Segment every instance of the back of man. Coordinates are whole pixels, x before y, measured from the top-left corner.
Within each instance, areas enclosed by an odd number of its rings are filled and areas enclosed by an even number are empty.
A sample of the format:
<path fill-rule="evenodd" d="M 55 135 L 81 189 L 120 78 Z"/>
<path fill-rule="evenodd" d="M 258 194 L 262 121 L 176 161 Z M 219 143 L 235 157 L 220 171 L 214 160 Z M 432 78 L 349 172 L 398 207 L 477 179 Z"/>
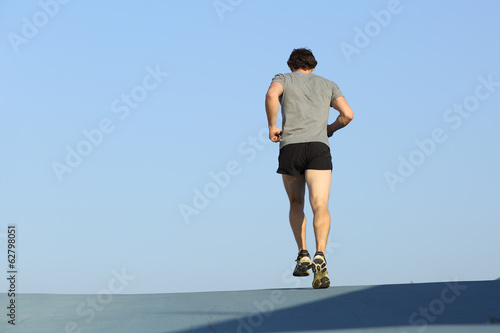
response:
<path fill-rule="evenodd" d="M 311 51 L 307 49 L 294 49 L 287 63 L 293 73 L 279 74 L 274 77 L 266 95 L 266 111 L 268 122 L 270 141 L 280 142 L 279 165 L 277 172 L 282 174 L 283 182 L 290 203 L 289 220 L 299 252 L 296 260 L 297 264 L 293 273 L 294 276 L 308 276 L 310 267 L 314 271 L 313 288 L 329 288 L 330 282 L 326 266 L 325 250 L 330 229 L 330 216 L 328 205 L 331 183 L 332 163 L 328 139 L 334 132 L 348 124 L 353 118 L 352 111 L 335 83 L 312 73 L 317 63 Z M 304 212 L 304 200 L 306 184 L 309 190 L 309 200 L 314 215 L 313 222 L 316 244 L 316 253 L 312 262 L 306 245 L 306 218 Z M 334 122 L 328 125 L 330 106 L 341 113 Z M 282 112 L 282 131 L 277 127 L 276 123 L 280 103 Z"/>
<path fill-rule="evenodd" d="M 280 97 L 280 101 L 282 113 L 282 127 L 283 133 L 280 142 L 280 149 L 288 144 L 308 142 L 321 142 L 329 146 L 328 138 L 326 129 L 329 116 L 330 106 L 333 101 L 337 98 L 343 96 L 337 84 L 313 73 L 307 73 L 297 71 L 284 74 L 277 74 L 271 82 L 279 82 L 283 87 L 283 93 Z"/>

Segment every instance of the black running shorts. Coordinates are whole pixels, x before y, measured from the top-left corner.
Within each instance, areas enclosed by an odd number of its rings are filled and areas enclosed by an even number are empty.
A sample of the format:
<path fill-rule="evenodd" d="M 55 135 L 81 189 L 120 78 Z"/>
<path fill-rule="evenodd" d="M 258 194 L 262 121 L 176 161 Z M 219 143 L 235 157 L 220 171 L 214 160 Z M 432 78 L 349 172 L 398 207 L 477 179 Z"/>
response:
<path fill-rule="evenodd" d="M 329 146 L 321 142 L 310 142 L 306 143 L 289 144 L 280 149 L 279 156 L 279 166 L 277 173 L 295 176 L 304 174 L 306 169 L 323 170 L 332 170 L 333 166 Z"/>

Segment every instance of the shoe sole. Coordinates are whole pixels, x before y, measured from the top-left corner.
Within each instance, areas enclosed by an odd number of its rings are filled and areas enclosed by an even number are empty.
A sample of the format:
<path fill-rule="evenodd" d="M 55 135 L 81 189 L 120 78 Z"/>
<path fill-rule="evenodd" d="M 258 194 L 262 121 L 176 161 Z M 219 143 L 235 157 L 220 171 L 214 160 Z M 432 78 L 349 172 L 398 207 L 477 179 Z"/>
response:
<path fill-rule="evenodd" d="M 311 264 L 310 263 L 302 262 L 304 263 L 297 264 L 297 265 L 293 273 L 293 276 L 299 277 L 303 277 L 308 276 L 311 274 L 307 271 L 311 268 Z"/>
<path fill-rule="evenodd" d="M 312 269 L 314 273 L 314 279 L 312 285 L 314 289 L 318 289 L 327 288 L 330 286 L 330 281 L 326 268 L 326 262 L 322 259 L 315 259 L 312 264 Z"/>

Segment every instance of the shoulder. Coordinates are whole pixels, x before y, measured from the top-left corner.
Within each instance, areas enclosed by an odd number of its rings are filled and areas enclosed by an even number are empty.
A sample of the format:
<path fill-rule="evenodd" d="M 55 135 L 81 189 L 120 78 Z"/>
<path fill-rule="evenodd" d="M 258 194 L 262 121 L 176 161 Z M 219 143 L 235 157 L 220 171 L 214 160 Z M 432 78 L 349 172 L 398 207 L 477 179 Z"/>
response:
<path fill-rule="evenodd" d="M 313 73 L 314 77 L 318 80 L 321 81 L 326 84 L 332 86 L 336 86 L 337 84 L 335 82 L 324 77 Z"/>
<path fill-rule="evenodd" d="M 273 81 L 276 80 L 285 80 L 289 78 L 290 74 L 291 73 L 287 73 L 281 74 L 283 73 L 279 73 L 274 76 Z"/>
<path fill-rule="evenodd" d="M 320 76 L 317 76 L 320 78 L 327 90 L 332 91 L 333 95 L 337 97 L 342 96 L 342 94 L 339 87 L 336 82 L 333 81 Z"/>
<path fill-rule="evenodd" d="M 284 87 L 287 86 L 287 82 L 289 82 L 289 73 L 284 73 L 286 74 L 277 73 L 272 80 L 271 84 L 272 84 L 276 82 L 281 84 L 283 88 Z"/>

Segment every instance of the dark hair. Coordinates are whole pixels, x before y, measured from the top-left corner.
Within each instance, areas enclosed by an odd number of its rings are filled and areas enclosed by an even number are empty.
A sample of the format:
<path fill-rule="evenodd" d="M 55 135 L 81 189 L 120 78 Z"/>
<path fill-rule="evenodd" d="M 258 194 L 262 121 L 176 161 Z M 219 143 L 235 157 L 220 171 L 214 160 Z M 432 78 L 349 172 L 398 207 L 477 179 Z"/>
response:
<path fill-rule="evenodd" d="M 288 66 L 295 70 L 300 69 L 308 70 L 316 68 L 317 62 L 311 50 L 304 48 L 299 48 L 293 50 L 287 62 Z"/>

